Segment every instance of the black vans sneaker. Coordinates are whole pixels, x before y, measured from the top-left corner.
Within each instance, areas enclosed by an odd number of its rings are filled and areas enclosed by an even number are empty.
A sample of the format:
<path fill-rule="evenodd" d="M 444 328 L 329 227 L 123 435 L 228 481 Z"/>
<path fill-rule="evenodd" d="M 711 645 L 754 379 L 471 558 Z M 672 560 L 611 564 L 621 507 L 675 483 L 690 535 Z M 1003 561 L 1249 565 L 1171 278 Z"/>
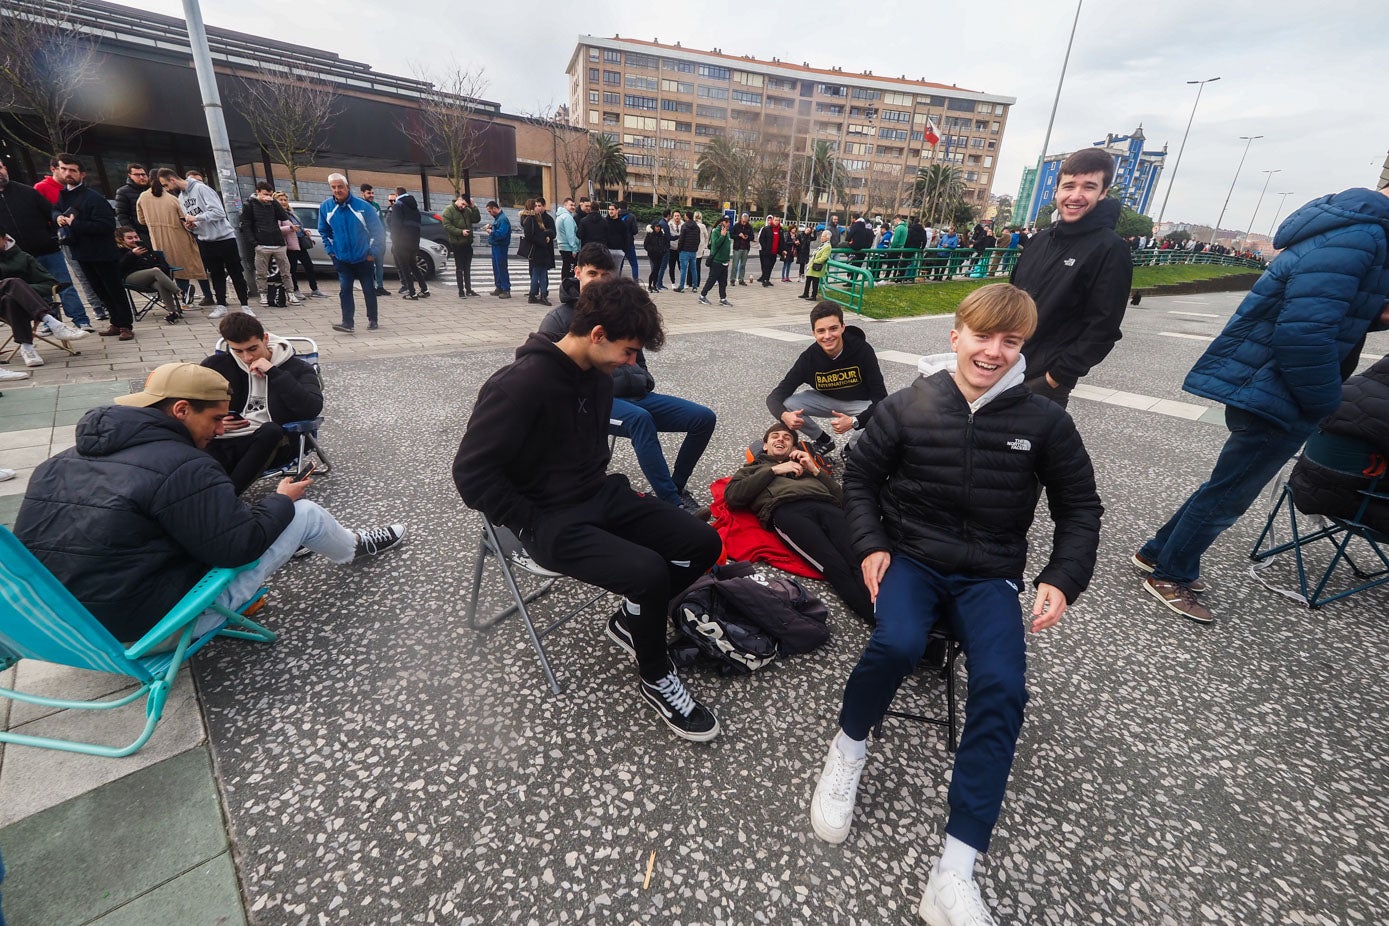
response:
<path fill-rule="evenodd" d="M 368 555 L 375 556 L 399 544 L 405 538 L 406 530 L 404 524 L 392 524 L 387 526 L 369 529 L 356 530 L 352 532 L 356 538 L 356 558 L 361 558 Z"/>
<path fill-rule="evenodd" d="M 606 632 L 608 637 L 627 653 L 636 662 L 636 656 L 634 640 L 626 622 L 627 622 L 628 616 L 620 605 L 616 612 L 608 619 Z"/>
<path fill-rule="evenodd" d="M 719 723 L 713 712 L 691 696 L 673 669 L 655 683 L 640 679 L 640 693 L 676 734 L 691 741 L 702 742 L 714 739 L 719 734 Z"/>

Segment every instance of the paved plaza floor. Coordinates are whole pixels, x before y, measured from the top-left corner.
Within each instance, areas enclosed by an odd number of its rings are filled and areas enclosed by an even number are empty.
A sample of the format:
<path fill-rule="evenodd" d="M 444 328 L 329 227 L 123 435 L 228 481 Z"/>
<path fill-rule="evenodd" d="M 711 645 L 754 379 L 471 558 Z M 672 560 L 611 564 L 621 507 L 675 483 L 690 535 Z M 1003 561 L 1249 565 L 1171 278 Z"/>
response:
<path fill-rule="evenodd" d="M 4 909 L 14 924 L 317 923 L 910 924 L 942 836 L 951 759 L 938 728 L 890 719 L 870 750 L 853 831 L 843 846 L 826 846 L 811 834 L 806 807 L 835 722 L 843 683 L 868 635 L 823 584 L 811 584 L 830 603 L 833 638 L 824 648 L 739 679 L 691 674 L 689 687 L 717 710 L 725 732 L 711 745 L 674 739 L 638 699 L 631 667 L 601 631 L 606 605 L 558 630 L 547 643 L 566 691 L 552 695 L 518 621 L 477 633 L 463 619 L 480 521 L 459 503 L 449 468 L 477 389 L 541 313 L 523 301 L 433 299 L 409 317 L 391 307 L 380 340 L 323 338 L 328 421 L 322 434 L 336 468 L 309 493 L 351 527 L 404 520 L 410 542 L 385 558 L 345 568 L 311 556 L 277 574 L 261 619 L 281 635 L 273 647 L 223 640 L 197 656 L 182 709 L 135 759 L 88 762 L 11 747 L 0 754 L 0 846 L 9 870 Z M 1247 555 L 1264 515 L 1253 511 L 1217 542 L 1203 564 L 1217 623 L 1203 628 L 1172 615 L 1142 592 L 1127 556 L 1205 476 L 1225 436 L 1218 410 L 1179 391 L 1182 376 L 1239 301 L 1237 294 L 1147 299 L 1129 312 L 1123 340 L 1070 406 L 1093 457 L 1107 513 L 1093 586 L 1056 629 L 1029 638 L 1029 710 L 994 846 L 978 868 L 985 899 L 1003 924 L 1379 923 L 1389 859 L 1389 780 L 1382 757 L 1388 693 L 1384 589 L 1312 613 L 1251 579 Z M 720 424 L 694 478 L 700 489 L 732 470 L 768 420 L 762 397 L 808 341 L 807 306 L 781 285 L 734 289 L 735 310 L 700 311 L 691 296 L 658 297 L 674 337 L 649 363 L 660 389 L 713 406 Z M 911 382 L 916 357 L 943 349 L 948 319 L 864 323 L 893 389 Z M 941 680 L 923 675 L 905 684 L 898 702 L 933 714 L 943 707 Z M 155 819 L 178 841 L 174 849 L 135 865 Z M 35 419 L 7 429 L 4 404 L 27 391 L 8 389 L 0 404 L 0 467 L 9 435 L 43 430 Z M 57 408 L 80 401 L 54 389 L 48 448 L 71 441 Z M 1033 532 L 1031 577 L 1051 546 L 1045 505 Z M 275 331 L 316 332 L 322 310 L 312 303 Z M 620 441 L 612 466 L 645 487 L 628 445 Z M 459 344 L 470 325 L 494 332 L 487 344 Z M 1389 350 L 1389 336 L 1372 336 L 1366 363 Z M 541 613 L 579 596 L 576 589 L 544 598 Z M 195 325 L 187 358 L 211 344 Z M 1269 571 L 1275 585 L 1295 581 L 1281 563 Z M 502 602 L 494 574 L 484 600 Z"/>

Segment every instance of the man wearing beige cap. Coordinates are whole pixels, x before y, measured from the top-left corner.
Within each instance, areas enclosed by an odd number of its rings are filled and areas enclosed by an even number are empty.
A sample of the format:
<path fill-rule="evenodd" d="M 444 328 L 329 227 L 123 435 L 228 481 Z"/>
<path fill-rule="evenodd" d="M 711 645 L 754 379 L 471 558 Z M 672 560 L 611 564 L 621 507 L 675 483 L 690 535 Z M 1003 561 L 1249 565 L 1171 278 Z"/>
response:
<path fill-rule="evenodd" d="M 43 462 L 33 473 L 15 525 L 15 534 L 120 642 L 139 640 L 211 567 L 234 567 L 258 560 L 257 565 L 240 574 L 218 600 L 227 608 L 243 609 L 265 581 L 302 546 L 341 564 L 391 548 L 405 537 L 403 524 L 349 532 L 321 507 L 303 497 L 312 479 L 282 478 L 275 492 L 250 505 L 238 499 L 230 477 L 203 448 L 223 430 L 229 404 L 229 384 L 218 372 L 193 363 L 169 363 L 152 371 L 143 390 L 87 412 L 76 427 L 76 446 Z M 221 618 L 208 611 L 209 626 Z"/>

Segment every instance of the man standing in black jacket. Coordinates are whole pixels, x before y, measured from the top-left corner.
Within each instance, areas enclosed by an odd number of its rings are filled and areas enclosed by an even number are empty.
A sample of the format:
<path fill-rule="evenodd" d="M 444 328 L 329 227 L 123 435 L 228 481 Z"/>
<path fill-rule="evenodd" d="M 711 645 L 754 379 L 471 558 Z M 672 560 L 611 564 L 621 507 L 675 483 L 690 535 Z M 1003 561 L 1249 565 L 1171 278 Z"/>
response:
<path fill-rule="evenodd" d="M 394 203 L 388 213 L 387 220 L 394 263 L 401 281 L 401 292 L 406 299 L 426 298 L 431 295 L 426 282 L 416 263 L 421 233 L 421 212 L 413 196 L 403 187 L 397 187 Z M 418 283 L 418 295 L 416 289 Z"/>
<path fill-rule="evenodd" d="M 12 237 L 20 249 L 32 257 L 59 283 L 66 283 L 60 294 L 63 309 L 79 329 L 85 332 L 95 331 L 74 286 L 58 241 L 52 204 L 33 187 L 10 180 L 6 165 L 0 161 L 0 234 Z"/>
<path fill-rule="evenodd" d="M 151 243 L 148 227 L 138 221 L 137 201 L 140 195 L 149 189 L 149 177 L 146 168 L 137 163 L 129 163 L 127 167 L 127 182 L 116 191 L 116 212 L 118 224 L 122 227 L 132 228 L 138 232 L 145 247 L 150 247 Z"/>
<path fill-rule="evenodd" d="M 734 224 L 730 230 L 730 234 L 732 238 L 732 258 L 730 270 L 730 285 L 747 285 L 746 272 L 746 266 L 752 240 L 755 233 L 748 213 L 742 213 L 738 223 Z"/>
<path fill-rule="evenodd" d="M 658 311 L 640 285 L 624 277 L 583 286 L 567 333 L 557 342 L 536 332 L 517 350 L 515 361 L 493 374 L 481 389 L 454 462 L 453 477 L 464 503 L 515 532 L 537 564 L 624 596 L 621 606 L 607 622 L 607 635 L 638 665 L 640 695 L 677 735 L 695 742 L 717 737 L 720 725 L 713 712 L 690 695 L 667 656 L 664 637 L 670 603 L 714 563 L 722 546 L 714 529 L 651 495 L 637 495 L 621 474 L 606 474 L 614 369 L 634 363 L 642 348 L 658 350 L 665 340 Z"/>
<path fill-rule="evenodd" d="M 274 260 L 289 305 L 301 305 L 301 298 L 290 290 L 288 253 L 283 233 L 291 221 L 287 209 L 274 199 L 274 188 L 270 182 L 262 180 L 256 183 L 255 195 L 244 202 L 240 218 L 240 225 L 243 236 L 254 244 L 254 272 L 262 306 L 269 306 L 268 285 L 270 261 Z"/>
<path fill-rule="evenodd" d="M 1037 304 L 1038 328 L 1025 347 L 1029 389 L 1065 406 L 1076 383 L 1109 354 L 1121 336 L 1121 327 L 1132 282 L 1132 263 L 1128 244 L 1114 231 L 1121 209 L 1119 201 L 1105 197 L 1115 172 L 1113 157 L 1099 148 L 1077 150 L 1062 162 L 1055 200 L 1056 207 L 1054 224 L 1036 235 L 1019 257 L 1010 281 L 1030 294 Z"/>
<path fill-rule="evenodd" d="M 83 167 L 75 156 L 65 153 L 58 155 L 54 176 L 65 189 L 59 194 L 57 223 L 73 254 L 96 294 L 109 311 L 111 325 L 97 334 L 117 337 L 122 341 L 134 339 L 133 318 L 120 273 L 121 254 L 114 237 L 116 222 L 115 212 L 100 193 L 86 186 L 82 179 Z"/>

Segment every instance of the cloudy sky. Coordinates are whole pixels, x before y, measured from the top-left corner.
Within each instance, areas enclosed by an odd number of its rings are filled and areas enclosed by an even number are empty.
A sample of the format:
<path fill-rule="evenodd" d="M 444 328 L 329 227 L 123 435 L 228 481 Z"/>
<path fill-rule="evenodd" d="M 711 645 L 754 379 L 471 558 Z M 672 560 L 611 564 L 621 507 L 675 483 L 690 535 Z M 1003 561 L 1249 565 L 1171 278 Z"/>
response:
<path fill-rule="evenodd" d="M 809 0 L 771 5 L 721 0 L 467 2 L 458 6 L 433 0 L 201 0 L 206 22 L 334 51 L 388 73 L 413 74 L 420 67 L 482 64 L 490 84 L 487 95 L 511 112 L 529 111 L 567 99 L 565 69 L 579 34 L 628 36 L 727 52 L 912 77 L 1015 97 L 992 192 L 1015 195 L 1023 168 L 1039 156 L 1076 5 L 1075 0 L 992 0 L 976 4 L 927 0 Z M 1257 135 L 1230 199 L 1223 228 L 1248 228 L 1268 170 L 1275 170 L 1252 228 L 1266 233 L 1284 191 L 1290 193 L 1282 214 L 1319 195 L 1354 186 L 1374 186 L 1389 143 L 1384 91 L 1386 0 L 1265 0 L 1261 3 L 1175 0 L 1142 3 L 1084 0 L 1049 151 L 1068 151 L 1142 124 L 1151 149 L 1168 142 L 1173 162 L 1197 94 L 1185 81 L 1221 77 L 1203 91 L 1165 218 L 1212 225 L 1221 211 L 1245 145 L 1238 137 Z M 180 0 L 143 0 L 146 10 L 182 16 Z M 1170 163 L 1160 183 L 1154 218 L 1172 176 Z M 322 23 L 309 29 L 284 28 L 297 23 Z"/>

